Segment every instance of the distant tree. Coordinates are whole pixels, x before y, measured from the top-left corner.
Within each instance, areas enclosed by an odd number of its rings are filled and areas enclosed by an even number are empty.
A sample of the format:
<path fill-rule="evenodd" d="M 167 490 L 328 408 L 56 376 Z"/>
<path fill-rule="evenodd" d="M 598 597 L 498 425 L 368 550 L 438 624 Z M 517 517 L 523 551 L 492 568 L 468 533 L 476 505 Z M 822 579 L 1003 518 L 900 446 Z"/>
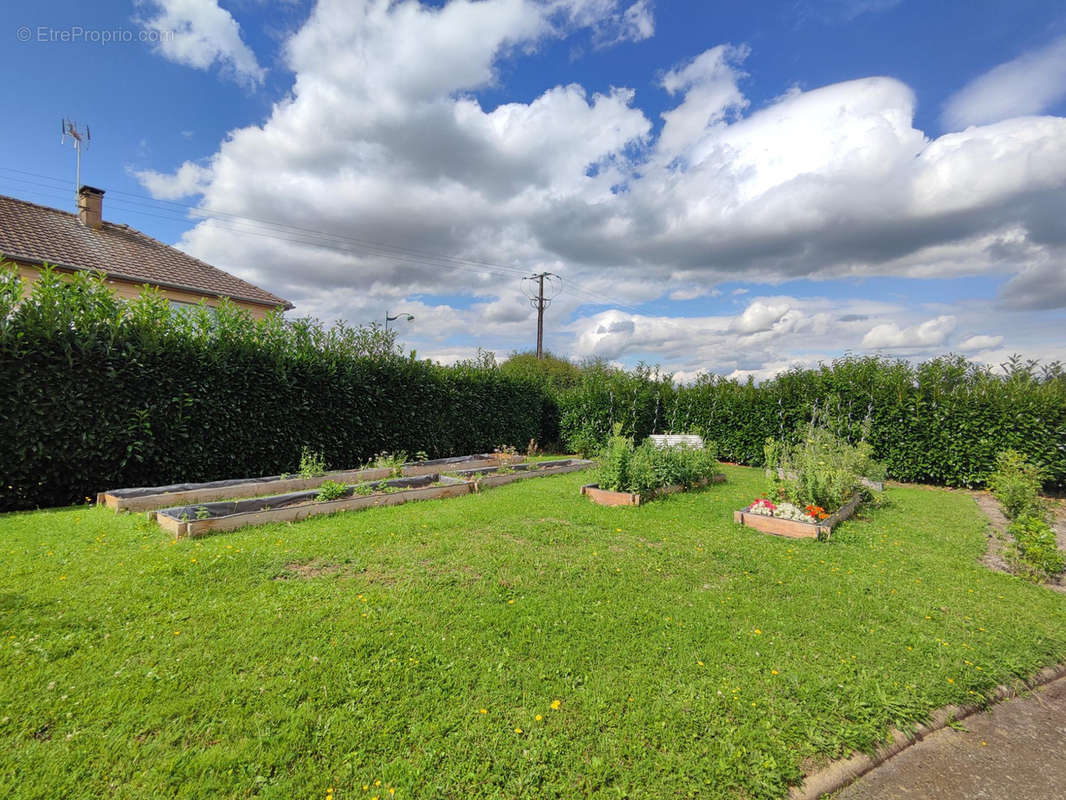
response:
<path fill-rule="evenodd" d="M 514 377 L 522 377 L 535 380 L 540 383 L 545 384 L 558 391 L 571 389 L 579 383 L 581 378 L 581 369 L 571 362 L 547 352 L 538 360 L 534 351 L 513 352 L 500 366 L 500 370 L 506 375 Z"/>

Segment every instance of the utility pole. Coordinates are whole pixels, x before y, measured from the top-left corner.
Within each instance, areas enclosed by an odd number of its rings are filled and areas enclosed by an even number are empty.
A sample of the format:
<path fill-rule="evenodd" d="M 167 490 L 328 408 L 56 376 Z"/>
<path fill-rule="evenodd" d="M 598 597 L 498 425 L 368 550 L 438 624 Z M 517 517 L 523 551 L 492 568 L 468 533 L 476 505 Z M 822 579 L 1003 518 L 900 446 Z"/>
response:
<path fill-rule="evenodd" d="M 537 340 L 536 355 L 537 359 L 543 359 L 543 322 L 544 310 L 550 306 L 555 286 L 553 281 L 560 280 L 558 275 L 548 272 L 542 272 L 527 277 L 522 280 L 526 283 L 526 292 L 531 304 L 538 311 Z M 545 296 L 545 281 L 548 281 L 549 296 Z M 533 291 L 535 281 L 535 295 Z"/>

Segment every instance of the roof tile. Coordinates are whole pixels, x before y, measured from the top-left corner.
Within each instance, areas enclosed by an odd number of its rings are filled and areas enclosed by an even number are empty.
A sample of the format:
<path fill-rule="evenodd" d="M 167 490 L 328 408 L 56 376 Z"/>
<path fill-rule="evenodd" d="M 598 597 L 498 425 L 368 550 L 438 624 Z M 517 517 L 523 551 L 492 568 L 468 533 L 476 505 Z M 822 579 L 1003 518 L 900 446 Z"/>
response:
<path fill-rule="evenodd" d="M 74 214 L 0 195 L 0 256 L 10 259 L 48 262 L 60 266 L 100 271 L 136 282 L 183 288 L 206 295 L 228 297 L 265 305 L 292 308 L 291 303 L 256 286 L 208 264 L 125 225 L 105 221 L 99 230 L 84 226 Z"/>

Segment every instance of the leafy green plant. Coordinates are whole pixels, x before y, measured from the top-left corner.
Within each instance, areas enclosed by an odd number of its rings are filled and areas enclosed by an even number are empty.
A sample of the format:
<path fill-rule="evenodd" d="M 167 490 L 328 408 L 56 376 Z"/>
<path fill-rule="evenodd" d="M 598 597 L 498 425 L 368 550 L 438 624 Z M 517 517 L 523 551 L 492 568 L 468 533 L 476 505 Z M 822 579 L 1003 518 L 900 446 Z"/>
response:
<path fill-rule="evenodd" d="M 622 436 L 620 425 L 616 425 L 614 434 L 608 441 L 601 458 L 598 475 L 601 488 L 634 493 L 648 497 L 664 487 L 678 485 L 688 488 L 705 479 L 709 479 L 719 471 L 714 442 L 706 443 L 703 448 L 683 446 L 673 447 L 657 447 L 649 439 L 635 447 L 631 438 Z"/>
<path fill-rule="evenodd" d="M 1011 519 L 1042 514 L 1039 492 L 1042 484 L 1042 472 L 1040 468 L 1028 462 L 1022 454 L 1014 450 L 1007 450 L 997 454 L 996 469 L 988 476 L 988 487 L 1003 507 L 1006 514 Z"/>
<path fill-rule="evenodd" d="M 1066 566 L 1066 558 L 1057 546 L 1055 533 L 1044 518 L 1036 514 L 1023 514 L 1014 520 L 1008 527 L 1007 531 L 1014 539 L 1018 559 L 1031 575 L 1039 581 L 1060 574 Z"/>
<path fill-rule="evenodd" d="M 876 480 L 883 477 L 884 469 L 872 458 L 872 446 L 866 441 L 850 444 L 829 430 L 810 424 L 805 426 L 803 439 L 791 445 L 769 438 L 764 445 L 767 478 L 771 495 L 799 507 L 816 506 L 832 511 L 841 507 L 857 490 L 869 494 L 871 490 L 864 486 L 861 479 L 868 478 Z"/>
<path fill-rule="evenodd" d="M 390 470 L 390 474 L 395 477 L 402 475 L 403 466 L 407 461 L 407 453 L 404 451 L 393 452 L 383 451 L 375 455 L 372 465 L 376 468 Z"/>
<path fill-rule="evenodd" d="M 630 484 L 630 463 L 634 449 L 633 438 L 621 436 L 621 425 L 617 424 L 614 429 L 613 433 L 600 455 L 600 462 L 598 472 L 598 480 L 601 488 L 611 491 L 627 491 Z"/>
<path fill-rule="evenodd" d="M 206 506 L 199 506 L 196 510 L 196 519 L 201 520 L 210 518 L 211 514 Z"/>
<path fill-rule="evenodd" d="M 322 453 L 314 451 L 307 447 L 303 447 L 301 455 L 298 473 L 301 478 L 307 479 L 319 477 L 326 473 L 326 465 Z"/>
<path fill-rule="evenodd" d="M 318 502 L 326 502 L 339 499 L 347 495 L 349 487 L 342 483 L 331 480 L 327 480 L 321 484 L 315 499 Z"/>

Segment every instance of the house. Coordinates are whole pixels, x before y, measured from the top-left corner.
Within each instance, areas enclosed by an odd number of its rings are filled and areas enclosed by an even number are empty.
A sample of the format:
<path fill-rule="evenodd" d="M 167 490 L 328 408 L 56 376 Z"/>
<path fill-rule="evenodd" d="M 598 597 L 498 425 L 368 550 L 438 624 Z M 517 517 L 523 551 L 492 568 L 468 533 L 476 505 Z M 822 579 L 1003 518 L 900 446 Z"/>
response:
<path fill-rule="evenodd" d="M 0 261 L 14 262 L 28 290 L 45 264 L 52 264 L 58 272 L 98 271 L 106 274 L 106 282 L 120 298 L 135 299 L 145 284 L 157 288 L 176 309 L 203 302 L 214 307 L 223 297 L 249 312 L 255 318 L 262 318 L 274 311 L 284 311 L 293 307 L 290 302 L 150 237 L 126 225 L 104 221 L 102 211 L 104 190 L 82 185 L 78 194 L 78 214 L 71 213 L 0 195 Z"/>

